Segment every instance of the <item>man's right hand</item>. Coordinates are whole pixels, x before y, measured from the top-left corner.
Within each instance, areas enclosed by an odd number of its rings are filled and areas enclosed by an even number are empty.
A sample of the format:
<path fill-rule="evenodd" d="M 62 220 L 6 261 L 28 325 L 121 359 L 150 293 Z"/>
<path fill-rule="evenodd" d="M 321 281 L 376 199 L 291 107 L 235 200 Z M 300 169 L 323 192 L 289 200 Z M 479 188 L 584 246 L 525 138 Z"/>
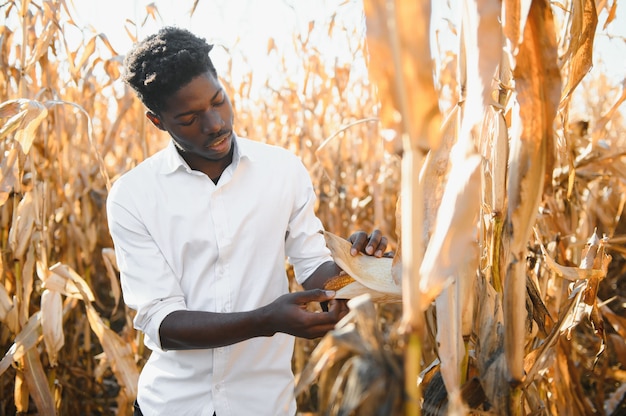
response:
<path fill-rule="evenodd" d="M 273 302 L 262 309 L 267 315 L 267 319 L 274 331 L 271 335 L 276 332 L 283 332 L 298 337 L 311 339 L 321 337 L 334 328 L 335 324 L 349 311 L 343 302 L 334 300 L 335 292 L 318 289 L 313 289 L 282 295 Z M 317 312 L 308 310 L 307 305 L 312 302 L 325 302 L 329 300 L 329 308 L 327 312 Z"/>

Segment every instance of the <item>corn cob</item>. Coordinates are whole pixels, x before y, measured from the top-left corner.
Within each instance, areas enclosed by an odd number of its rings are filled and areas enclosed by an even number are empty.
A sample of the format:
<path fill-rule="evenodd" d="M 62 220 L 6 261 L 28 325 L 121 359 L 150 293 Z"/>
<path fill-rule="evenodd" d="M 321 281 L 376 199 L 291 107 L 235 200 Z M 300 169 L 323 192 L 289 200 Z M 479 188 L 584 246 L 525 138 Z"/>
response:
<path fill-rule="evenodd" d="M 324 284 L 324 290 L 331 290 L 336 291 L 342 288 L 355 281 L 355 279 L 343 272 L 338 275 L 331 278 Z"/>

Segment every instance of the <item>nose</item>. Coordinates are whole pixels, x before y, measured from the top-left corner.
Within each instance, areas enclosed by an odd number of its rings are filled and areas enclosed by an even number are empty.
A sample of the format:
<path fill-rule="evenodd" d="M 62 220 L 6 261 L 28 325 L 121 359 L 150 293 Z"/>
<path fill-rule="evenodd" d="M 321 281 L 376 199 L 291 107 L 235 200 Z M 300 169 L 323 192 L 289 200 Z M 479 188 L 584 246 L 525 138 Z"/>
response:
<path fill-rule="evenodd" d="M 221 130 L 225 123 L 219 113 L 213 110 L 214 109 L 210 109 L 204 113 L 202 120 L 202 127 L 203 133 L 208 134 L 216 133 Z"/>

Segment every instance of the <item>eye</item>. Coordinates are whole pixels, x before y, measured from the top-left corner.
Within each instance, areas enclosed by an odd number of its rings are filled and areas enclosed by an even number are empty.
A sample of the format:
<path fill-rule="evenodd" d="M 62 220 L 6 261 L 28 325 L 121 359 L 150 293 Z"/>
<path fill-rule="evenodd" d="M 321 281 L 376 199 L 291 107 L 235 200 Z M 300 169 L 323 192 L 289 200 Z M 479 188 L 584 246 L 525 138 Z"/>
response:
<path fill-rule="evenodd" d="M 215 98 L 213 102 L 213 106 L 219 106 L 225 103 L 226 99 L 226 95 L 225 95 L 224 91 L 221 91 Z"/>
<path fill-rule="evenodd" d="M 197 118 L 198 117 L 194 116 L 189 119 L 181 122 L 178 124 L 181 126 L 189 126 L 193 124 L 196 120 Z"/>

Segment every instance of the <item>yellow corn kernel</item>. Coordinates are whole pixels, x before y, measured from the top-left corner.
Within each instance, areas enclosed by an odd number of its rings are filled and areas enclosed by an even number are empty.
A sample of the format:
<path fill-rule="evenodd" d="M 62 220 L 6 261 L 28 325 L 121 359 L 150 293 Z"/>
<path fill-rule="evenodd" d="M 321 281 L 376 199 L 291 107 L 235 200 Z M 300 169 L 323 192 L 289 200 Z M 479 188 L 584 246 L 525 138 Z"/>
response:
<path fill-rule="evenodd" d="M 335 291 L 340 289 L 355 281 L 352 277 L 347 274 L 343 273 L 329 279 L 324 285 L 324 290 L 331 290 Z"/>

